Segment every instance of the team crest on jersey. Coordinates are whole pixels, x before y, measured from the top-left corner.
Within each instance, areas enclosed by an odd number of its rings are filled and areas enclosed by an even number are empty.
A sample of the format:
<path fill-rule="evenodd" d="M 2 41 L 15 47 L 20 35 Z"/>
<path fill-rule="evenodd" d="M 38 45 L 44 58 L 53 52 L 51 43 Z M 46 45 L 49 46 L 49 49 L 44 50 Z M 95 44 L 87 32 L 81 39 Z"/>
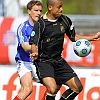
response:
<path fill-rule="evenodd" d="M 31 36 L 34 36 L 35 34 L 34 30 L 33 32 L 32 30 Z"/>
<path fill-rule="evenodd" d="M 66 31 L 65 30 L 64 26 L 60 25 L 60 29 L 62 33 Z"/>

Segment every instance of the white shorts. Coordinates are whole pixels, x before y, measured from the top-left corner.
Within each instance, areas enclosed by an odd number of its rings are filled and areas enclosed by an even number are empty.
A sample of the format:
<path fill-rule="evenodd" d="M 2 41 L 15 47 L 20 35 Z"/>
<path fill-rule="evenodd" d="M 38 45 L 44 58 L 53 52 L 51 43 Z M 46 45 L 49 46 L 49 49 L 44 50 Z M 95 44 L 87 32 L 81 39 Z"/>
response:
<path fill-rule="evenodd" d="M 20 78 L 25 74 L 28 72 L 32 72 L 32 79 L 36 81 L 36 82 L 40 82 L 40 81 L 36 73 L 36 69 L 35 65 L 31 62 L 27 62 L 18 60 L 17 63 L 17 71 Z"/>

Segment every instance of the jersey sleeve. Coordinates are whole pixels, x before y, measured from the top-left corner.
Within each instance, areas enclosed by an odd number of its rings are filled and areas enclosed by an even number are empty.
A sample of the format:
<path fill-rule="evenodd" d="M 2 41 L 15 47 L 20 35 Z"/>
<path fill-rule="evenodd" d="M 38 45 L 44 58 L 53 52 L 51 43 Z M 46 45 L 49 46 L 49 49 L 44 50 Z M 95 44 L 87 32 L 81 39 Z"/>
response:
<path fill-rule="evenodd" d="M 31 35 L 30 36 L 29 43 L 30 45 L 35 44 L 37 47 L 38 45 L 38 44 L 40 36 L 40 27 L 38 22 L 36 22 L 32 31 Z"/>
<path fill-rule="evenodd" d="M 17 33 L 18 43 L 21 44 L 24 42 L 28 42 L 29 41 L 26 35 L 26 30 L 25 32 L 26 28 L 25 25 L 23 24 L 25 23 L 21 24 L 20 24 L 17 30 Z"/>
<path fill-rule="evenodd" d="M 68 29 L 66 30 L 66 34 L 71 40 L 71 38 L 75 38 L 75 29 L 74 25 L 69 17 L 66 16 L 66 19 L 68 20 L 66 20 L 68 24 Z"/>

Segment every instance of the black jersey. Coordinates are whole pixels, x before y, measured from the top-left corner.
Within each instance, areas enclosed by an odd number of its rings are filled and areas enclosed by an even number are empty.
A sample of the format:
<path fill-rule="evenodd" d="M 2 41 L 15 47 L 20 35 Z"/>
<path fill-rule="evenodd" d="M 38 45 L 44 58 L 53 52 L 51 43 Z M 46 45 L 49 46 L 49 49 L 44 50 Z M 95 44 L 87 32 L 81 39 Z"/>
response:
<path fill-rule="evenodd" d="M 39 55 L 38 59 L 46 60 L 49 59 L 55 59 L 61 57 L 62 50 L 63 50 L 64 35 L 66 32 L 66 35 L 70 38 L 75 37 L 75 30 L 71 20 L 67 17 L 67 16 L 63 15 L 54 21 L 50 21 L 41 17 L 39 21 L 34 25 L 33 34 L 32 33 L 30 39 L 29 43 L 32 44 L 34 44 L 38 46 L 38 51 Z"/>

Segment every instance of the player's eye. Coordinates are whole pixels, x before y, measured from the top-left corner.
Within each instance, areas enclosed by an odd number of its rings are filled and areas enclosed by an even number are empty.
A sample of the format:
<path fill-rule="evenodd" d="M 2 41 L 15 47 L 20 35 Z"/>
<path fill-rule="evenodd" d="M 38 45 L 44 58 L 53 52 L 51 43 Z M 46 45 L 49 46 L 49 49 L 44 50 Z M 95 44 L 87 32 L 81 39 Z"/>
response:
<path fill-rule="evenodd" d="M 42 12 L 42 10 L 39 11 Z"/>
<path fill-rule="evenodd" d="M 38 11 L 42 12 L 42 10 L 35 10 L 37 13 Z"/>

